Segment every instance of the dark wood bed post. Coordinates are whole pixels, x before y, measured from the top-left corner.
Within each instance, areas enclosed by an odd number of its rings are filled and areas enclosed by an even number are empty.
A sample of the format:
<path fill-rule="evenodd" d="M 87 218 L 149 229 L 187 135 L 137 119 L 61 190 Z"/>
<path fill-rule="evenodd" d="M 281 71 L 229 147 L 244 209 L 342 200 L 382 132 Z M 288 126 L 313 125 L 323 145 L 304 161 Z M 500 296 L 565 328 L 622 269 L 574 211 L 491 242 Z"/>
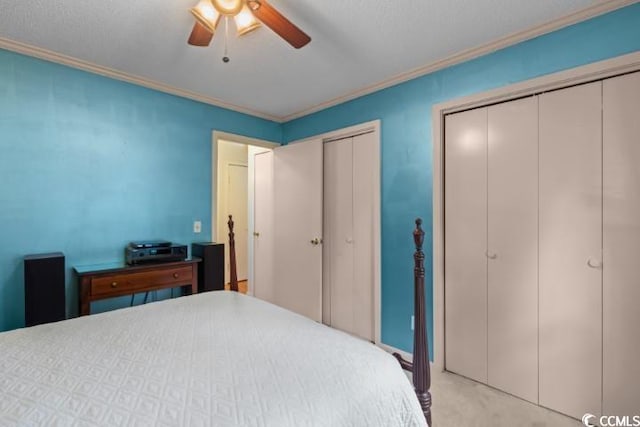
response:
<path fill-rule="evenodd" d="M 425 274 L 424 263 L 425 255 L 422 249 L 425 234 L 421 227 L 422 221 L 419 217 L 415 222 L 416 228 L 413 233 L 414 241 L 416 249 L 414 256 L 414 292 L 415 314 L 413 358 L 413 363 L 404 360 L 400 354 L 396 353 L 393 354 L 399 362 L 403 369 L 412 372 L 414 388 L 427 422 L 430 427 L 432 425 L 431 408 L 432 401 L 429 389 L 431 384 L 430 368 L 428 356 L 428 346 L 426 328 L 426 324 L 424 288 L 424 280 Z"/>
<path fill-rule="evenodd" d="M 237 268 L 236 263 L 235 240 L 234 227 L 234 223 L 232 219 L 232 215 L 229 215 L 228 225 L 229 229 L 229 246 L 230 268 L 230 290 L 233 291 L 238 292 Z"/>

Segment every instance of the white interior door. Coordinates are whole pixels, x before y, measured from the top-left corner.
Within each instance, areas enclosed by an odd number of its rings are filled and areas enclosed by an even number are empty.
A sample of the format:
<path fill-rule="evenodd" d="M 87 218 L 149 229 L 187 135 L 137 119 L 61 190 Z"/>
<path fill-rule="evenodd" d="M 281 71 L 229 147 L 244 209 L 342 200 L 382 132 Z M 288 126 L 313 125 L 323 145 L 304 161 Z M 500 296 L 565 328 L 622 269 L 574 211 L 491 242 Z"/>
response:
<path fill-rule="evenodd" d="M 488 107 L 488 330 L 488 384 L 492 386 L 535 403 L 538 401 L 538 106 L 537 96 Z"/>
<path fill-rule="evenodd" d="M 487 108 L 481 108 L 447 116 L 445 120 L 445 322 L 445 357 L 446 369 L 481 382 L 487 383 L 487 258 L 485 253 L 487 249 Z"/>
<path fill-rule="evenodd" d="M 603 81 L 603 143 L 604 225 L 603 330 L 603 414 L 638 415 L 640 408 L 640 365 L 637 358 L 640 353 L 640 310 L 637 305 L 640 300 L 640 264 L 638 258 L 640 248 L 640 139 L 640 72 Z"/>
<path fill-rule="evenodd" d="M 228 215 L 232 215 L 234 223 L 235 243 L 237 271 L 237 277 L 239 281 L 247 280 L 248 260 L 247 246 L 248 242 L 248 208 L 247 204 L 248 196 L 248 168 L 244 165 L 229 164 L 227 169 L 228 175 L 227 209 Z"/>
<path fill-rule="evenodd" d="M 601 412 L 602 324 L 602 184 L 601 81 L 543 94 L 539 97 L 540 127 L 540 171 L 539 302 L 540 306 L 539 355 L 539 400 L 542 405 L 577 418 L 588 412 L 596 415 Z"/>
<path fill-rule="evenodd" d="M 323 150 L 321 139 L 302 143 L 296 143 L 274 149 L 274 217 L 275 221 L 274 252 L 274 281 L 275 285 L 274 302 L 283 307 L 320 322 L 322 321 L 322 246 Z"/>
<path fill-rule="evenodd" d="M 254 256 L 254 277 L 252 287 L 256 297 L 270 302 L 274 302 L 273 266 L 274 234 L 273 209 L 274 198 L 273 187 L 273 152 L 268 151 L 254 155 L 254 234 L 253 238 Z"/>

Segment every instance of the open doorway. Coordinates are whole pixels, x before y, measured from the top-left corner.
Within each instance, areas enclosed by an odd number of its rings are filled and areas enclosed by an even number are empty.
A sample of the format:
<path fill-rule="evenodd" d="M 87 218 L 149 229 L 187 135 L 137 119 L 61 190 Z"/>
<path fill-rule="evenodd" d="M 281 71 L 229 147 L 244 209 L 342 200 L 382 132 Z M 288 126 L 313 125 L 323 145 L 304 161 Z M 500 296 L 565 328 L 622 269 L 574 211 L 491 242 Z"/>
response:
<path fill-rule="evenodd" d="M 254 241 L 259 234 L 255 229 L 254 217 L 256 197 L 256 187 L 261 188 L 255 181 L 255 156 L 264 153 L 268 153 L 279 144 L 220 132 L 214 132 L 212 147 L 212 210 L 213 240 L 225 245 L 225 285 L 229 287 L 230 277 L 230 264 L 228 226 L 229 215 L 233 216 L 235 239 L 237 276 L 240 291 L 245 293 L 254 294 L 254 265 L 259 260 L 255 260 Z"/>

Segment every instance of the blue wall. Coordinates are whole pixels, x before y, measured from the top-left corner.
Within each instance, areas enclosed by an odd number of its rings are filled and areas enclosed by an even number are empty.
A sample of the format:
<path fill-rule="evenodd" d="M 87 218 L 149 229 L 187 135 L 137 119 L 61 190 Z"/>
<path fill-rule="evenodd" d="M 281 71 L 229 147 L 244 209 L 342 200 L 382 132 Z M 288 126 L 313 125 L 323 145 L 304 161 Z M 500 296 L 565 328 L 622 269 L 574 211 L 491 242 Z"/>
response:
<path fill-rule="evenodd" d="M 410 317 L 413 313 L 412 276 L 412 248 L 411 231 L 415 217 L 422 217 L 425 221 L 427 251 L 432 247 L 432 153 L 431 122 L 432 106 L 443 101 L 503 86 L 543 75 L 640 50 L 640 3 L 622 9 L 496 52 L 410 81 L 284 124 L 284 143 L 376 119 L 382 119 L 382 339 L 384 343 L 408 351 L 412 350 L 412 333 L 410 329 Z M 427 256 L 427 310 L 432 314 L 432 272 L 431 259 Z M 433 318 L 429 315 L 429 332 L 431 348 Z M 424 43 L 437 43 L 437 40 L 428 40 Z"/>
<path fill-rule="evenodd" d="M 126 242 L 136 239 L 161 238 L 186 243 L 211 239 L 211 130 L 215 129 L 279 142 L 282 136 L 280 124 L 165 94 L 43 61 L 0 50 L 0 331 L 24 325 L 23 255 L 61 250 L 66 254 L 68 312 L 77 314 L 77 290 L 71 274 L 71 266 L 121 260 Z M 93 305 L 98 311 L 128 304 L 129 298 Z M 192 224 L 197 218 L 203 222 L 203 233 L 192 234 Z"/>

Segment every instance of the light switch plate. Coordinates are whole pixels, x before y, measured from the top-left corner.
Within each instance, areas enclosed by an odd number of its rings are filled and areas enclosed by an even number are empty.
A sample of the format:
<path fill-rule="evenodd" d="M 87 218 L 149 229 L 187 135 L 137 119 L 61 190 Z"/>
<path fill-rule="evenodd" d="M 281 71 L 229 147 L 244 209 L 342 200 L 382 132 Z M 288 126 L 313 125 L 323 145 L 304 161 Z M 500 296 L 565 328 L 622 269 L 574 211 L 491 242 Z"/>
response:
<path fill-rule="evenodd" d="M 193 232 L 196 233 L 200 233 L 202 229 L 201 221 L 194 221 L 193 228 Z"/>

